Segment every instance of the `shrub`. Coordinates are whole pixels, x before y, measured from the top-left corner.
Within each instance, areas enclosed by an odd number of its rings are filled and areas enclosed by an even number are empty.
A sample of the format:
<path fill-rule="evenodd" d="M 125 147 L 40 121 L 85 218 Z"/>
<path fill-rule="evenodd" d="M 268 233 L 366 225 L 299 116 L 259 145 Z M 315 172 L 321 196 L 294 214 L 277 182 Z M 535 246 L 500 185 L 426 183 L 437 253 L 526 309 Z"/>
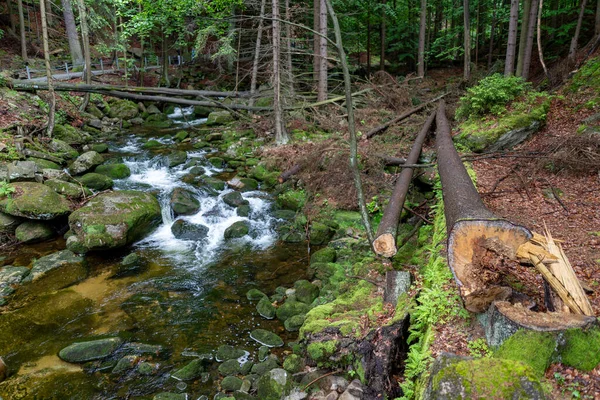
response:
<path fill-rule="evenodd" d="M 512 76 L 506 77 L 500 74 L 494 74 L 481 80 L 477 85 L 472 87 L 467 90 L 467 95 L 460 98 L 460 105 L 456 112 L 456 119 L 466 119 L 471 117 L 484 115 L 486 113 L 499 114 L 506 109 L 507 104 L 530 89 L 531 85 L 519 77 Z"/>

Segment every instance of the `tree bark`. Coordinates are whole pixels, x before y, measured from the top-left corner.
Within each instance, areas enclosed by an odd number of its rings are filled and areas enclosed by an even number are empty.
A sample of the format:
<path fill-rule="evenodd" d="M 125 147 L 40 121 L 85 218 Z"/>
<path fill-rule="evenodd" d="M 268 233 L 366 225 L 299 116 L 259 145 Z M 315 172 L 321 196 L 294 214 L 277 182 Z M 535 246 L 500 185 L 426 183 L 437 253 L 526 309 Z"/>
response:
<path fill-rule="evenodd" d="M 469 81 L 471 73 L 470 69 L 471 57 L 471 42 L 470 19 L 469 0 L 463 0 L 464 32 L 464 62 L 463 77 L 465 81 Z"/>
<path fill-rule="evenodd" d="M 321 33 L 320 26 L 320 10 L 321 0 L 313 0 L 313 31 L 314 29 L 313 38 L 313 79 L 316 86 L 318 88 L 319 79 L 320 59 L 320 44 L 321 42 L 320 37 L 317 33 Z"/>
<path fill-rule="evenodd" d="M 371 75 L 371 32 L 372 28 L 371 21 L 370 7 L 367 11 L 367 76 L 370 77 Z"/>
<path fill-rule="evenodd" d="M 527 32 L 527 37 L 524 56 L 523 59 L 523 67 L 521 76 L 526 81 L 529 77 L 533 47 L 533 41 L 537 23 L 538 0 L 531 0 L 530 14 L 529 19 L 529 24 Z"/>
<path fill-rule="evenodd" d="M 427 0 L 421 0 L 420 26 L 419 35 L 418 60 L 417 67 L 418 69 L 417 73 L 419 77 L 424 77 L 425 71 L 424 57 L 425 51 L 425 42 L 427 23 Z"/>
<path fill-rule="evenodd" d="M 441 102 L 437 112 L 437 125 L 436 142 L 438 158 L 438 170 L 441 182 L 448 237 L 447 257 L 449 266 L 452 271 L 458 285 L 467 310 L 474 312 L 484 312 L 494 300 L 505 300 L 513 291 L 508 287 L 486 281 L 481 263 L 481 243 L 491 240 L 499 243 L 499 248 L 506 249 L 506 253 L 512 252 L 514 259 L 518 247 L 529 240 L 532 236 L 528 229 L 500 218 L 487 209 L 480 197 L 452 142 L 449 123 L 445 114 L 445 104 Z"/>
<path fill-rule="evenodd" d="M 45 8 L 47 24 L 48 26 L 52 26 L 53 24 L 53 19 L 52 4 L 50 0 L 46 0 L 45 4 Z"/>
<path fill-rule="evenodd" d="M 272 0 L 272 11 L 273 21 L 272 25 L 273 43 L 273 78 L 274 98 L 273 103 L 275 118 L 275 140 L 278 145 L 282 144 L 286 144 L 289 140 L 285 127 L 283 117 L 283 111 L 281 97 L 281 69 L 280 54 L 281 38 L 279 18 L 279 0 Z"/>
<path fill-rule="evenodd" d="M 548 84 L 550 84 L 550 78 L 547 67 L 544 61 L 542 45 L 541 36 L 541 23 L 543 4 L 543 0 L 539 0 L 539 8 L 537 18 L 537 43 L 539 59 L 544 71 L 545 75 L 548 80 Z"/>
<path fill-rule="evenodd" d="M 63 9 L 63 14 L 66 31 L 69 44 L 70 54 L 73 64 L 79 64 L 84 61 L 84 57 L 82 51 L 76 26 L 71 2 L 70 0 L 61 0 Z"/>
<path fill-rule="evenodd" d="M 584 16 L 586 4 L 587 4 L 587 0 L 581 0 L 581 5 L 575 32 L 571 41 L 568 58 L 572 62 L 574 62 L 576 53 L 578 46 L 578 41 L 581 29 L 582 21 Z"/>
<path fill-rule="evenodd" d="M 325 4 L 325 0 L 321 0 L 320 10 L 319 33 L 323 36 L 319 36 L 319 76 L 317 96 L 317 100 L 320 101 L 326 100 L 328 95 L 328 79 L 327 56 L 327 8 Z"/>
<path fill-rule="evenodd" d="M 295 96 L 294 85 L 293 64 L 292 55 L 291 24 L 286 24 L 286 46 L 287 50 L 286 57 L 286 67 L 287 83 L 290 96 Z M 290 4 L 290 0 L 285 0 L 285 15 L 286 21 L 291 21 Z"/>
<path fill-rule="evenodd" d="M 596 12 L 595 19 L 595 35 L 600 35 L 600 0 L 597 0 Z"/>
<path fill-rule="evenodd" d="M 401 214 L 412 179 L 413 173 L 413 168 L 404 168 L 397 180 L 394 190 L 386 207 L 372 245 L 376 254 L 389 258 L 394 256 L 397 252 L 396 241 L 397 229 Z M 406 164 L 416 164 L 420 155 L 423 144 L 427 135 L 431 129 L 436 117 L 435 110 L 426 121 L 421 130 L 417 136 L 409 154 L 406 160 Z"/>
<path fill-rule="evenodd" d="M 92 79 L 91 62 L 90 45 L 88 28 L 87 21 L 87 14 L 84 2 L 84 0 L 77 0 L 78 7 L 79 11 L 81 29 L 83 42 L 85 63 L 85 83 L 89 85 Z M 86 92 L 81 106 L 80 111 L 84 111 L 86 109 L 89 102 L 90 94 Z"/>
<path fill-rule="evenodd" d="M 519 6 L 518 8 L 519 0 L 511 0 L 510 16 L 509 23 L 509 27 L 506 58 L 504 75 L 508 77 L 514 74 L 514 69 L 516 46 Z"/>
<path fill-rule="evenodd" d="M 381 10 L 380 33 L 380 64 L 379 69 L 384 72 L 385 69 L 385 60 L 386 38 L 386 16 L 385 9 L 383 6 Z M 386 0 L 383 0 L 382 3 L 384 5 L 386 4 Z"/>
<path fill-rule="evenodd" d="M 494 38 L 495 30 L 497 22 L 497 10 L 494 8 L 492 19 L 490 34 L 489 49 L 487 63 L 487 67 L 489 71 L 490 67 L 491 69 L 492 63 L 494 44 Z"/>
<path fill-rule="evenodd" d="M 49 109 L 49 117 L 46 132 L 47 136 L 51 138 L 53 133 L 55 121 L 55 117 L 56 99 L 52 84 L 52 72 L 50 64 L 50 56 L 48 38 L 48 33 L 45 8 L 45 0 L 40 0 L 40 9 L 42 29 L 43 41 L 44 55 L 47 79 L 48 79 L 48 88 L 50 100 Z"/>
<path fill-rule="evenodd" d="M 23 4 L 22 0 L 18 0 L 18 7 L 19 19 L 20 31 L 21 51 L 21 55 L 24 62 L 28 62 L 27 47 L 27 43 L 25 31 L 25 26 L 23 8 Z"/>
<path fill-rule="evenodd" d="M 358 164 L 357 151 L 357 139 L 352 97 L 350 75 L 348 68 L 346 56 L 343 46 L 340 27 L 334 10 L 329 0 L 324 0 L 326 6 L 334 26 L 334 31 L 336 39 L 336 45 L 343 71 L 347 113 L 349 135 L 350 137 L 350 167 L 352 171 L 357 194 L 357 199 L 360 212 L 367 235 L 370 244 L 374 239 L 365 200 L 364 193 L 360 171 Z"/>
<path fill-rule="evenodd" d="M 260 58 L 260 53 L 261 45 L 263 30 L 263 19 L 265 14 L 265 10 L 266 0 L 261 0 L 260 12 L 260 16 L 258 26 L 253 65 L 251 81 L 251 88 L 250 92 L 252 97 L 249 103 L 251 107 L 254 103 L 254 97 L 256 93 L 257 89 L 257 82 L 258 70 Z"/>
<path fill-rule="evenodd" d="M 519 44 L 518 56 L 516 70 L 516 76 L 522 76 L 522 74 L 527 46 L 528 31 L 530 22 L 530 13 L 532 6 L 532 0 L 524 0 L 523 13 L 522 17 L 522 21 L 520 33 Z"/>

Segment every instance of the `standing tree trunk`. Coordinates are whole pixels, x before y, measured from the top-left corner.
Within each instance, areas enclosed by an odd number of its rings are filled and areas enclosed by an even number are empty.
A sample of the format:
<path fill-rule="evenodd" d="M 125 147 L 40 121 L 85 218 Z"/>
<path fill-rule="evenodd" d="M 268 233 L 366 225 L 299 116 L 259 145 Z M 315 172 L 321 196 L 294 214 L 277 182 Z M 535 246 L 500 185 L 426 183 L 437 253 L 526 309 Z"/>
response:
<path fill-rule="evenodd" d="M 511 0 L 510 16 L 509 23 L 509 27 L 506 58 L 505 65 L 505 70 L 504 74 L 506 77 L 510 76 L 514 74 L 514 68 L 516 47 L 516 43 L 517 33 L 519 4 L 518 0 Z"/>
<path fill-rule="evenodd" d="M 291 24 L 286 23 L 286 45 L 287 49 L 286 60 L 287 83 L 289 91 L 290 96 L 295 96 L 294 85 L 293 72 L 292 51 L 291 28 Z M 290 0 L 285 0 L 285 17 L 288 22 L 291 22 L 290 4 Z"/>
<path fill-rule="evenodd" d="M 336 41 L 336 46 L 342 67 L 344 78 L 348 126 L 350 138 L 350 166 L 352 170 L 355 185 L 357 193 L 357 198 L 361 215 L 369 241 L 372 245 L 374 238 L 365 201 L 363 187 L 358 164 L 357 151 L 357 142 L 356 129 L 354 117 L 352 93 L 349 70 L 347 64 L 346 55 L 344 50 L 341 36 L 341 32 L 337 18 L 332 6 L 329 0 L 324 0 L 326 6 L 332 19 Z"/>
<path fill-rule="evenodd" d="M 319 32 L 321 36 L 319 36 L 319 77 L 317 95 L 317 100 L 322 101 L 326 100 L 328 96 L 328 79 L 327 56 L 327 8 L 324 0 L 320 0 Z"/>
<path fill-rule="evenodd" d="M 531 0 L 531 3 L 529 19 L 529 24 L 527 32 L 527 37 L 524 55 L 523 60 L 523 67 L 521 76 L 525 80 L 529 79 L 529 75 L 531 62 L 533 47 L 533 41 L 535 32 L 537 16 L 538 6 L 538 0 Z"/>
<path fill-rule="evenodd" d="M 283 117 L 283 110 L 281 98 L 281 80 L 280 61 L 281 39 L 279 16 L 279 0 L 272 0 L 272 16 L 273 20 L 272 24 L 273 46 L 273 81 L 274 97 L 273 102 L 275 117 L 275 139 L 277 144 L 286 144 L 289 140 L 285 127 Z"/>
<path fill-rule="evenodd" d="M 425 71 L 424 52 L 425 54 L 425 43 L 427 23 L 427 0 L 421 0 L 421 4 L 420 23 L 419 37 L 418 58 L 417 73 L 419 77 L 424 77 Z"/>
<path fill-rule="evenodd" d="M 488 70 L 490 69 L 492 65 L 492 61 L 494 44 L 494 38 L 495 30 L 497 22 L 497 11 L 494 7 L 490 32 L 489 50 L 488 55 L 487 62 L 487 66 Z"/>
<path fill-rule="evenodd" d="M 85 84 L 91 84 L 92 77 L 91 64 L 90 43 L 89 38 L 89 34 L 87 22 L 87 14 L 84 2 L 84 0 L 77 0 L 78 7 L 80 19 L 80 23 L 82 35 L 84 49 L 85 67 Z M 90 94 L 86 93 L 82 104 L 80 110 L 83 111 L 86 109 L 89 102 Z"/>
<path fill-rule="evenodd" d="M 371 23 L 371 19 L 370 6 L 367 11 L 367 76 L 370 77 L 371 75 L 371 31 L 372 27 Z M 600 0 L 598 0 L 599 4 L 600 4 Z"/>
<path fill-rule="evenodd" d="M 530 11 L 532 7 L 532 0 L 525 0 L 523 10 L 522 21 L 520 33 L 519 44 L 518 56 L 516 70 L 516 76 L 522 76 L 522 74 L 527 44 L 528 31 L 530 23 Z"/>
<path fill-rule="evenodd" d="M 53 19 L 52 4 L 50 0 L 46 0 L 45 5 L 46 17 L 48 27 L 53 25 Z"/>
<path fill-rule="evenodd" d="M 385 9 L 383 6 L 381 9 L 380 33 L 380 70 L 383 71 L 385 70 L 385 61 L 386 39 L 386 16 Z M 384 5 L 386 4 L 386 0 L 383 0 L 382 4 Z"/>
<path fill-rule="evenodd" d="M 464 19 L 464 66 L 463 77 L 465 81 L 469 81 L 471 73 L 470 69 L 471 57 L 471 40 L 470 23 L 470 19 L 469 0 L 463 0 L 463 5 L 464 13 L 463 11 Z"/>
<path fill-rule="evenodd" d="M 55 121 L 55 113 L 56 101 L 55 94 L 52 83 L 52 72 L 50 64 L 50 55 L 48 39 L 48 33 L 45 8 L 45 0 L 40 0 L 40 9 L 42 29 L 44 54 L 46 73 L 48 84 L 48 90 L 50 99 L 49 110 L 49 116 L 46 133 L 48 137 L 52 137 Z"/>
<path fill-rule="evenodd" d="M 581 5 L 577 23 L 574 35 L 571 41 L 568 58 L 570 62 L 575 62 L 575 56 L 578 45 L 578 41 L 580 33 L 583 18 L 585 11 L 587 0 L 581 0 Z"/>
<path fill-rule="evenodd" d="M 64 20 L 70 52 L 71 59 L 74 64 L 81 64 L 84 60 L 84 58 L 81 47 L 73 13 L 72 5 L 70 0 L 61 0 L 63 9 L 63 14 Z"/>
<path fill-rule="evenodd" d="M 541 24 L 543 4 L 543 0 L 539 0 L 539 8 L 537 18 L 537 43 L 539 59 L 544 71 L 545 75 L 548 80 L 548 84 L 550 84 L 550 77 L 546 65 L 544 61 L 543 54 L 541 38 Z"/>
<path fill-rule="evenodd" d="M 20 28 L 21 50 L 21 55 L 24 62 L 28 62 L 27 48 L 27 44 L 25 30 L 25 26 L 23 8 L 23 4 L 22 0 L 18 0 L 18 4 L 19 22 Z"/>
<path fill-rule="evenodd" d="M 260 58 L 260 53 L 263 30 L 263 19 L 265 14 L 265 10 L 266 0 L 261 0 L 261 4 L 260 11 L 258 28 L 256 41 L 255 48 L 255 53 L 253 63 L 252 75 L 251 80 L 251 93 L 252 97 L 250 100 L 250 106 L 253 106 L 255 101 L 254 96 L 257 90 L 257 80 L 258 70 Z"/>
<path fill-rule="evenodd" d="M 596 35 L 600 35 L 600 0 L 597 0 L 596 14 L 595 19 L 595 33 Z"/>
<path fill-rule="evenodd" d="M 321 33 L 320 26 L 320 6 L 321 0 L 313 0 L 313 29 L 315 33 L 313 33 L 313 55 L 314 53 L 313 62 L 313 80 L 318 88 L 319 77 L 320 61 L 320 44 L 321 42 L 320 37 L 317 33 Z"/>

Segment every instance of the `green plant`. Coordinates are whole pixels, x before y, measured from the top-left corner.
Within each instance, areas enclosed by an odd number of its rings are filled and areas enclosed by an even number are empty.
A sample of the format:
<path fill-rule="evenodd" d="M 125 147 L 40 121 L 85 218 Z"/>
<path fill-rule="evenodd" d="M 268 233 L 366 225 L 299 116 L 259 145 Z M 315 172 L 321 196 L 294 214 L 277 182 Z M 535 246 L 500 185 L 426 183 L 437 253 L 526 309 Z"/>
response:
<path fill-rule="evenodd" d="M 373 196 L 371 202 L 367 203 L 366 206 L 369 212 L 369 213 L 373 214 L 381 210 L 380 209 L 378 202 L 378 196 Z"/>
<path fill-rule="evenodd" d="M 491 356 L 492 352 L 488 346 L 486 340 L 483 338 L 479 338 L 468 342 L 467 345 L 471 355 L 476 358 L 489 357 Z"/>
<path fill-rule="evenodd" d="M 502 113 L 506 108 L 507 104 L 519 96 L 524 95 L 532 86 L 521 78 L 513 76 L 505 77 L 499 74 L 494 74 L 481 80 L 477 85 L 472 87 L 467 90 L 467 95 L 460 98 L 460 105 L 456 111 L 456 119 L 466 119 L 473 117 L 481 116 L 487 113 L 498 114 Z"/>
<path fill-rule="evenodd" d="M 0 197 L 10 197 L 10 196 L 14 191 L 15 193 L 15 188 L 5 181 L 0 181 Z"/>

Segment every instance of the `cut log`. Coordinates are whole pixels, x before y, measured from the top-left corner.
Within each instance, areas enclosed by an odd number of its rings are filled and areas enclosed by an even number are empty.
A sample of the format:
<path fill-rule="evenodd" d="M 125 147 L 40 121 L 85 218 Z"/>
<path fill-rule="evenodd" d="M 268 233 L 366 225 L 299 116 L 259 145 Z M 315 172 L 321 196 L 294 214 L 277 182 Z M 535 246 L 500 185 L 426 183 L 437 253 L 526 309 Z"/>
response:
<path fill-rule="evenodd" d="M 278 181 L 280 184 L 285 182 L 291 178 L 294 175 L 301 171 L 302 167 L 302 165 L 300 164 L 296 164 L 290 168 L 279 175 L 281 176 L 278 177 Z"/>
<path fill-rule="evenodd" d="M 386 207 L 377 231 L 373 246 L 374 251 L 379 255 L 386 257 L 393 257 L 397 252 L 396 241 L 397 229 L 403 207 L 413 174 L 413 168 L 404 168 L 400 174 L 389 202 Z M 423 126 L 416 139 L 406 160 L 407 164 L 414 164 L 418 161 L 424 141 L 433 124 L 437 114 L 433 112 Z"/>
<path fill-rule="evenodd" d="M 406 163 L 406 158 L 394 157 L 381 154 L 377 154 L 377 158 L 378 157 L 382 160 L 386 167 L 387 166 L 398 166 L 402 165 Z"/>
<path fill-rule="evenodd" d="M 488 345 L 494 347 L 498 346 L 519 330 L 523 329 L 546 332 L 558 332 L 574 328 L 587 328 L 597 324 L 596 318 L 588 316 L 558 312 L 550 313 L 534 312 L 518 304 L 513 304 L 507 301 L 495 301 L 484 316 L 484 327 Z"/>
<path fill-rule="evenodd" d="M 517 249 L 531 238 L 532 234 L 529 230 L 497 216 L 485 207 L 453 144 L 448 120 L 445 114 L 445 103 L 441 101 L 437 113 L 437 129 L 436 140 L 438 159 L 438 169 L 441 181 L 448 238 L 448 263 L 458 285 L 466 309 L 473 312 L 484 312 L 494 300 L 505 300 L 512 291 L 509 287 L 500 286 L 492 280 L 488 280 L 482 269 L 480 251 L 486 251 L 482 245 L 492 241 L 497 247 L 495 251 L 512 260 L 516 259 Z"/>
<path fill-rule="evenodd" d="M 401 114 L 401 115 L 373 129 L 366 134 L 366 138 L 369 139 L 378 134 L 384 131 L 392 125 L 403 120 L 407 118 L 413 114 L 418 112 L 427 106 L 443 98 L 448 94 L 444 94 L 439 96 L 432 100 L 422 104 Z"/>

